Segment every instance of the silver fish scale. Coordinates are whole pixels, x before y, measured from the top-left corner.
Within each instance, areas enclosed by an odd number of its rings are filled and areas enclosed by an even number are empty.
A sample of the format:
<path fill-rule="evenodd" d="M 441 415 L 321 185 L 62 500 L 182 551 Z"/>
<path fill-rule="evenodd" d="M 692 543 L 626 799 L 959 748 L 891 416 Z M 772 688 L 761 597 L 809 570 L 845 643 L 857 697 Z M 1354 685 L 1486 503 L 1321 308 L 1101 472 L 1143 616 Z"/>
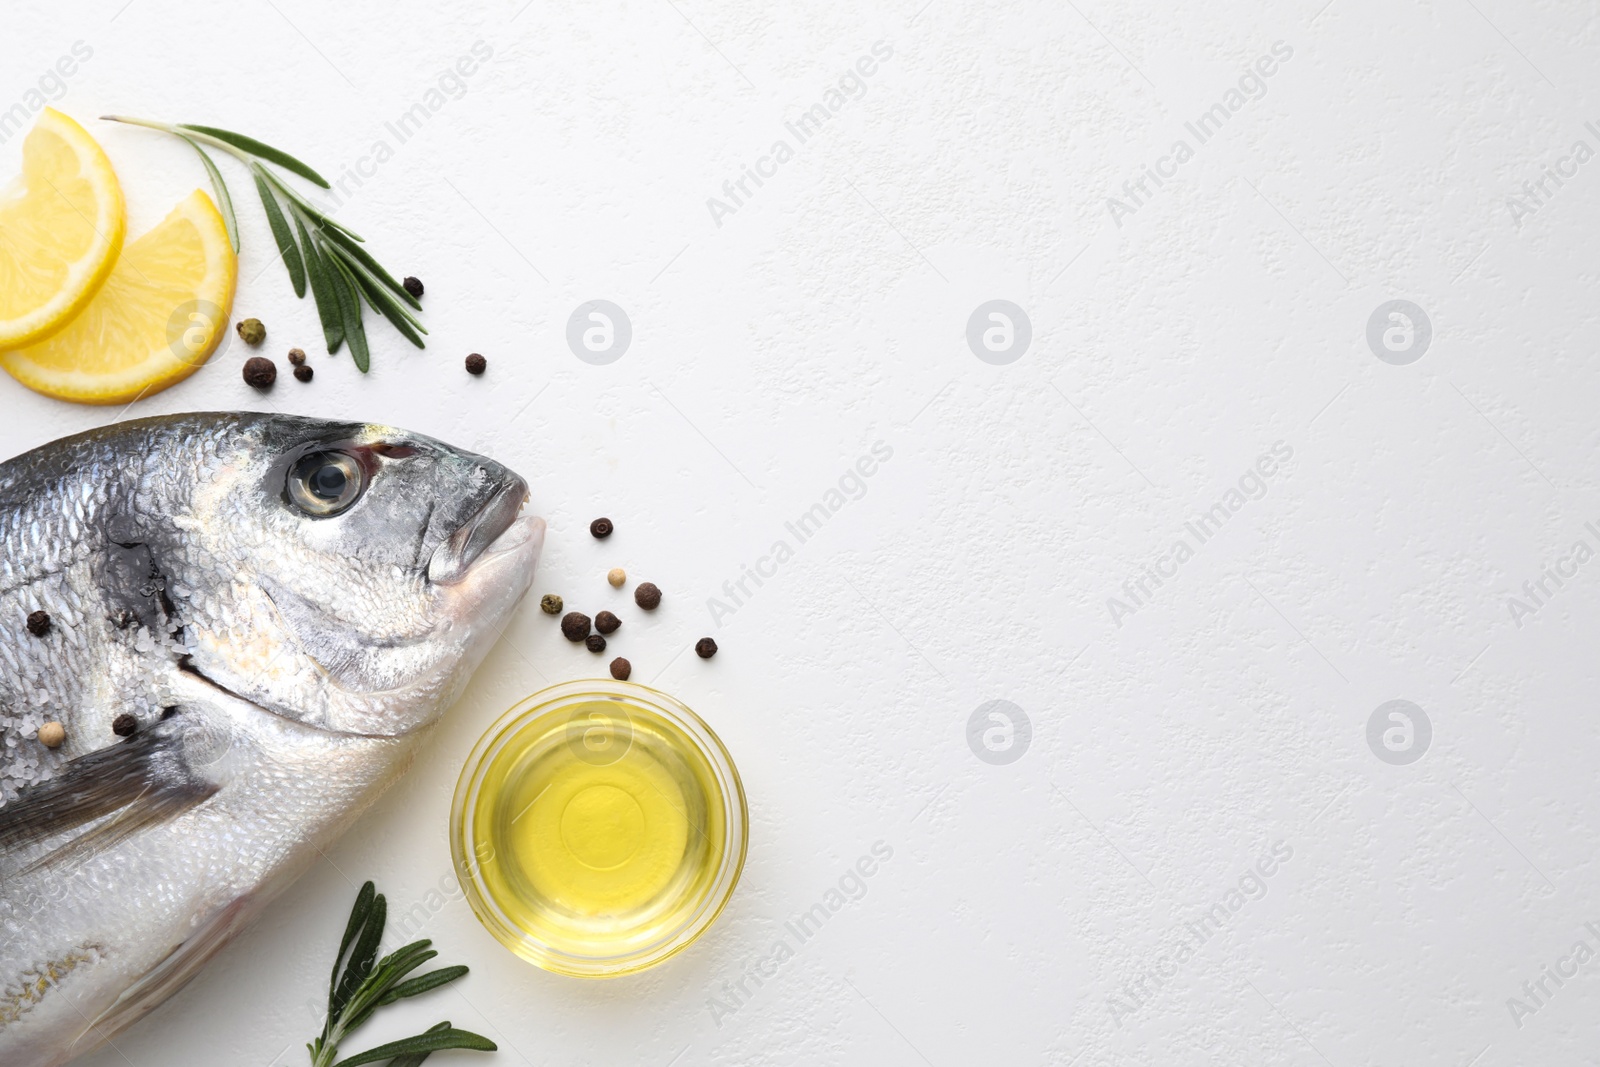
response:
<path fill-rule="evenodd" d="M 105 548 L 103 532 L 96 537 L 96 519 L 125 494 L 131 472 L 137 479 L 138 463 L 117 462 L 115 469 L 91 450 L 79 448 L 52 472 L 26 458 L 7 465 L 0 480 L 0 513 L 0 659 L 6 668 L 0 679 L 0 805 L 13 798 L 22 786 L 49 778 L 65 761 L 114 741 L 110 722 L 124 710 L 148 720 L 161 698 L 150 683 L 156 673 L 145 660 L 157 652 L 153 634 L 147 651 L 139 651 L 139 631 L 120 630 L 109 620 L 103 591 L 98 588 L 92 562 Z M 58 720 L 67 730 L 68 742 L 53 752 L 36 741 L 40 726 Z M 50 614 L 52 631 L 42 638 L 29 633 L 25 620 L 36 609 Z"/>

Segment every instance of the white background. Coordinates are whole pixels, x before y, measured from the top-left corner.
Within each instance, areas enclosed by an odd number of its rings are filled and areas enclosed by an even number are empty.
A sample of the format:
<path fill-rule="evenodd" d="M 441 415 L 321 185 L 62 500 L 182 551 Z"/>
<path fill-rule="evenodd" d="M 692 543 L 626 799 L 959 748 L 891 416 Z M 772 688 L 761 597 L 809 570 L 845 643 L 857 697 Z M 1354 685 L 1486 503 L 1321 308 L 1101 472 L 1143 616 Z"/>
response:
<path fill-rule="evenodd" d="M 197 378 L 127 413 L 259 408 L 392 422 L 490 453 L 525 474 L 552 528 L 536 587 L 590 610 L 611 603 L 603 572 L 618 564 L 667 591 L 654 618 L 632 612 L 612 647 L 714 724 L 736 757 L 749 793 L 753 839 L 743 883 L 719 925 L 688 953 L 640 977 L 589 984 L 536 971 L 494 943 L 451 890 L 448 802 L 467 750 L 504 708 L 543 685 L 604 670 L 528 603 L 412 775 L 188 989 L 86 1065 L 300 1064 L 355 884 L 370 876 L 471 977 L 370 1027 L 357 1047 L 448 1019 L 498 1039 L 498 1064 L 954 1064 L 1501 1065 L 1591 1062 L 1600 958 L 1518 1019 L 1506 1003 L 1600 924 L 1600 727 L 1594 715 L 1600 562 L 1589 562 L 1533 614 L 1515 621 L 1507 600 L 1596 525 L 1597 160 L 1519 219 L 1508 200 L 1600 125 L 1596 5 L 1515 0 L 1182 4 L 638 0 L 520 4 L 247 2 L 217 5 L 10 3 L 0 44 L 0 109 L 19 101 L 78 40 L 94 50 L 55 102 L 103 139 L 141 232 L 205 177 L 188 148 L 154 134 L 90 121 L 106 111 L 232 127 L 287 147 L 332 176 L 357 167 L 381 137 L 395 150 L 338 208 L 387 264 L 427 281 L 425 354 L 376 325 L 372 375 L 322 353 L 312 303 L 295 301 L 249 186 L 231 169 L 245 233 L 237 313 L 266 321 L 269 353 L 306 347 L 318 377 L 259 397 L 241 384 L 236 340 Z M 824 127 L 719 226 L 706 205 L 881 40 L 893 53 Z M 894 455 L 826 525 L 717 626 L 707 606 L 880 440 Z M 1280 441 L 1294 454 L 1144 605 L 1115 621 L 1107 604 Z M 1107 208 L 1247 71 L 1280 40 L 1292 51 L 1252 101 L 1131 214 Z M 879 840 L 894 857 L 731 1016 L 713 1004 Z M 1113 1007 L 1279 841 L 1293 856 L 1131 1012 Z M 119 414 L 52 403 L 0 380 L 0 451 L 8 455 Z M 607 367 L 580 362 L 564 340 L 569 314 L 589 299 L 613 300 L 632 318 L 633 345 Z M 1423 358 L 1401 367 L 1378 360 L 1364 337 L 1369 315 L 1392 298 L 1420 304 L 1434 332 Z M 1026 309 L 1034 340 L 1009 366 L 979 361 L 964 336 L 973 310 L 995 298 Z M 989 700 L 1013 701 L 1032 721 L 1032 744 L 1010 764 L 982 763 L 967 744 L 967 719 Z M 1391 766 L 1367 746 L 1368 717 L 1395 698 L 1416 702 L 1434 729 L 1422 759 Z M 481 40 L 493 57 L 403 146 L 386 130 Z M 710 664 L 685 651 L 710 632 L 723 650 Z M 602 545 L 585 528 L 603 513 L 619 531 Z M 491 360 L 481 381 L 460 369 L 469 350 Z M 16 169 L 20 136 L 0 147 L 5 172 Z"/>

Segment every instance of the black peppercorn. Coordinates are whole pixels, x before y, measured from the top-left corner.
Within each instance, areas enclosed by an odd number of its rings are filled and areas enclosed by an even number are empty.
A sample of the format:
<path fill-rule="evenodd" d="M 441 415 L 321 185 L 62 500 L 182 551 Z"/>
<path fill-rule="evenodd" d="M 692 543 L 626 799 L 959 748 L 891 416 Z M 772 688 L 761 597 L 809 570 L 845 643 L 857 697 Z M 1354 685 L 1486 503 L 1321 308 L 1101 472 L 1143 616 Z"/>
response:
<path fill-rule="evenodd" d="M 627 680 L 631 674 L 631 664 L 626 658 L 618 657 L 611 662 L 610 667 L 610 672 L 613 678 L 620 680 Z"/>
<path fill-rule="evenodd" d="M 602 634 L 611 634 L 622 625 L 620 618 L 610 611 L 601 611 L 596 616 L 594 620 L 595 629 Z"/>
<path fill-rule="evenodd" d="M 402 286 L 408 294 L 415 298 L 420 299 L 424 293 L 424 285 L 419 279 L 413 276 L 408 276 L 402 281 Z"/>
<path fill-rule="evenodd" d="M 590 531 L 593 537 L 600 539 L 604 539 L 610 536 L 614 529 L 614 525 L 610 519 L 602 517 L 594 520 L 590 526 Z"/>
<path fill-rule="evenodd" d="M 120 737 L 130 737 L 136 732 L 138 724 L 136 717 L 130 713 L 125 712 L 118 715 L 113 719 L 112 727 L 113 733 Z"/>
<path fill-rule="evenodd" d="M 561 614 L 564 604 L 562 597 L 554 594 L 545 594 L 540 601 L 541 610 L 546 614 L 554 616 Z"/>
<path fill-rule="evenodd" d="M 244 365 L 243 372 L 244 381 L 252 387 L 261 390 L 269 389 L 274 385 L 277 375 L 276 365 L 270 360 L 264 357 L 257 356 L 249 358 Z"/>
<path fill-rule="evenodd" d="M 476 353 L 472 353 L 466 357 L 465 364 L 465 368 L 469 374 L 476 376 L 484 374 L 487 368 L 487 361 L 483 355 Z"/>
<path fill-rule="evenodd" d="M 29 614 L 26 621 L 26 625 L 29 632 L 36 637 L 43 637 L 50 633 L 53 626 L 51 616 L 43 610 L 36 610 Z"/>
<path fill-rule="evenodd" d="M 305 365 L 300 365 L 295 367 L 293 373 L 295 378 L 302 383 L 307 383 L 313 380 L 314 375 L 314 371 L 312 367 Z"/>
<path fill-rule="evenodd" d="M 569 641 L 576 642 L 584 641 L 590 634 L 591 622 L 589 617 L 580 612 L 571 612 L 564 616 L 561 622 L 562 633 Z"/>
<path fill-rule="evenodd" d="M 700 639 L 695 646 L 695 650 L 698 656 L 703 659 L 709 659 L 716 655 L 718 647 L 715 641 L 710 637 Z"/>
<path fill-rule="evenodd" d="M 639 584 L 635 592 L 635 600 L 637 605 L 644 610 L 655 610 L 661 602 L 662 596 L 661 590 L 654 583 L 647 582 Z"/>
<path fill-rule="evenodd" d="M 607 643 L 605 638 L 598 634 L 592 634 L 585 641 L 586 649 L 592 653 L 601 653 L 606 649 Z"/>

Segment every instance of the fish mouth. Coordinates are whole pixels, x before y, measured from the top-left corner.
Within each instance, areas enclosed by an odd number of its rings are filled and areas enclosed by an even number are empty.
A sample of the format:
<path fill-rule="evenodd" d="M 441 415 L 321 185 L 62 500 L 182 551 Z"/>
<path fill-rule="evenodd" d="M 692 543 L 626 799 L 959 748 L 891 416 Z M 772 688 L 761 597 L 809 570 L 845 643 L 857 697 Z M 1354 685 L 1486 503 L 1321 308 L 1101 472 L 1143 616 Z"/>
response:
<path fill-rule="evenodd" d="M 472 517 L 437 547 L 430 559 L 427 572 L 429 582 L 436 585 L 453 585 L 461 582 L 486 551 L 513 527 L 529 498 L 528 485 L 521 477 L 513 474 L 484 504 Z"/>

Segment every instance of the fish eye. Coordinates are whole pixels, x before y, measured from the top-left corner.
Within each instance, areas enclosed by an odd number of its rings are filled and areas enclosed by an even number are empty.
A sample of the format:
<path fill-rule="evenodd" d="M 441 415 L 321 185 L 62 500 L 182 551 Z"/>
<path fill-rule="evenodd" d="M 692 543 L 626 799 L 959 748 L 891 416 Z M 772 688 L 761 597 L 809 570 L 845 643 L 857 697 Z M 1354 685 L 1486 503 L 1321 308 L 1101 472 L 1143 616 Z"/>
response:
<path fill-rule="evenodd" d="M 318 452 L 302 457 L 289 472 L 287 487 L 291 501 L 306 514 L 319 518 L 335 516 L 345 511 L 358 500 L 365 488 L 365 476 L 361 465 L 351 456 L 338 452 Z"/>

